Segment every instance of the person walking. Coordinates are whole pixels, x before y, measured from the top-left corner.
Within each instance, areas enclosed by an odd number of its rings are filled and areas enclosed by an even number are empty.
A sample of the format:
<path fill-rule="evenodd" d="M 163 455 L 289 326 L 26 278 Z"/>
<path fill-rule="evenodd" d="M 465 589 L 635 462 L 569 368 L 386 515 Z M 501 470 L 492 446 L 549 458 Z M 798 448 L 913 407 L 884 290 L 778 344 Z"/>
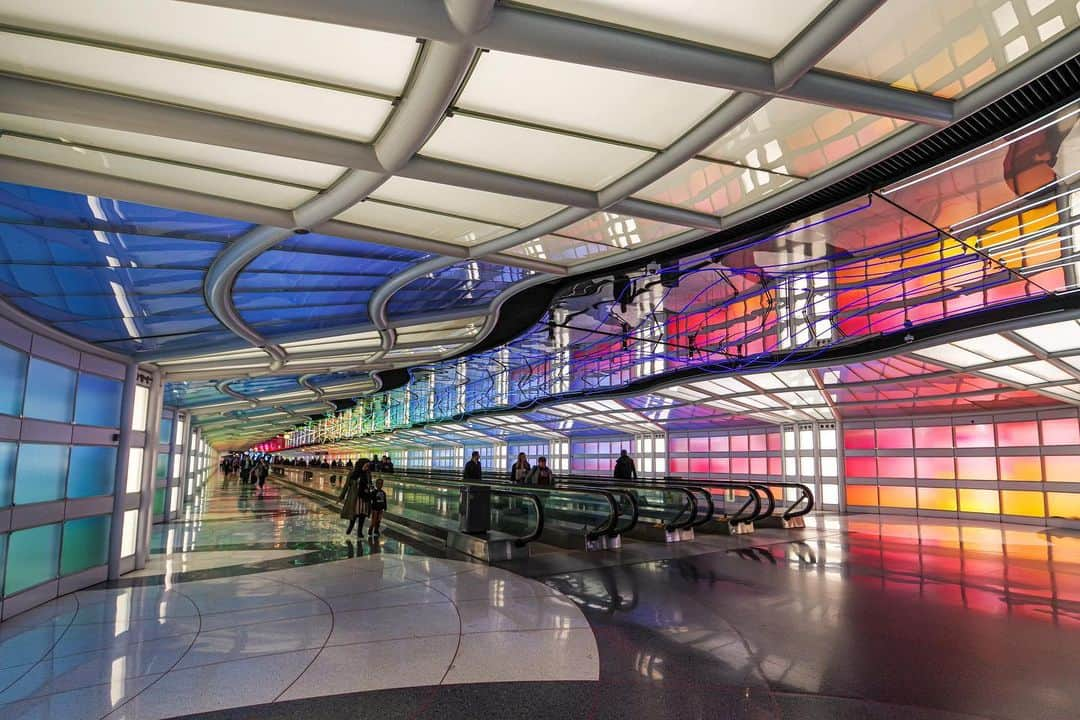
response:
<path fill-rule="evenodd" d="M 258 463 L 255 470 L 260 496 L 263 492 L 264 486 L 269 473 L 269 467 L 265 460 L 263 460 Z"/>
<path fill-rule="evenodd" d="M 383 455 L 380 465 L 380 470 L 382 473 L 393 474 L 395 470 L 394 464 L 389 455 Z"/>
<path fill-rule="evenodd" d="M 351 534 L 353 527 L 358 525 L 357 534 L 358 539 L 362 538 L 365 519 L 370 512 L 370 504 L 369 495 L 370 465 L 366 459 L 360 459 L 356 464 L 346 480 L 338 499 L 343 502 L 340 516 L 344 519 L 349 519 L 349 524 L 345 534 Z"/>
<path fill-rule="evenodd" d="M 627 450 L 623 449 L 620 454 L 614 465 L 613 478 L 627 480 L 631 479 L 637 479 L 637 472 L 635 464 L 628 454 Z"/>
<path fill-rule="evenodd" d="M 479 451 L 473 451 L 470 459 L 465 465 L 463 474 L 463 478 L 469 480 L 482 480 L 482 470 Z"/>
<path fill-rule="evenodd" d="M 530 470 L 526 479 L 526 484 L 549 487 L 553 485 L 553 474 L 551 470 L 547 465 L 546 457 L 542 456 L 537 458 L 537 465 Z"/>
<path fill-rule="evenodd" d="M 370 507 L 371 509 L 371 523 L 369 531 L 369 537 L 375 537 L 380 535 L 381 520 L 387 507 L 387 495 L 383 488 L 384 480 L 380 476 L 375 482 L 371 495 Z"/>
<path fill-rule="evenodd" d="M 511 481 L 517 484 L 521 484 L 526 482 L 532 468 L 531 467 L 524 452 L 519 452 L 517 459 L 511 467 Z"/>

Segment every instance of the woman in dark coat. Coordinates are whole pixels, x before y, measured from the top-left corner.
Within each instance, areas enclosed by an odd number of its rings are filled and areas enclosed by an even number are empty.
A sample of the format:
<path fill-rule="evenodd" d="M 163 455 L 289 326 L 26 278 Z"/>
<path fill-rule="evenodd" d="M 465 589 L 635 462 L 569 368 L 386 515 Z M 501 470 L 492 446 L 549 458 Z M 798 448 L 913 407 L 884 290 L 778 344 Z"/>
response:
<path fill-rule="evenodd" d="M 346 534 L 350 534 L 355 524 L 359 523 L 357 536 L 362 538 L 365 519 L 370 513 L 370 473 L 369 462 L 365 459 L 360 459 L 354 466 L 345 483 L 339 498 L 343 503 L 341 513 L 341 518 L 350 520 Z"/>

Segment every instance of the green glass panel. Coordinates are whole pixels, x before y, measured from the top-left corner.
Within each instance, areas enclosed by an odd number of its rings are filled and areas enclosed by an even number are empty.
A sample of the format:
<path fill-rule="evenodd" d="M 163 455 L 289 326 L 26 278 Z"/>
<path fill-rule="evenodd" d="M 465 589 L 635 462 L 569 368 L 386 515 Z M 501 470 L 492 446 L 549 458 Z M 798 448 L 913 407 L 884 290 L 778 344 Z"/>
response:
<path fill-rule="evenodd" d="M 30 361 L 25 397 L 24 416 L 39 419 L 70 423 L 73 417 L 76 383 L 76 371 L 72 369 L 34 357 Z"/>
<path fill-rule="evenodd" d="M 6 507 L 11 504 L 13 495 L 15 475 L 15 465 L 17 453 L 17 444 L 10 442 L 0 442 L 0 507 Z M 0 568 L 4 567 L 0 563 Z"/>
<path fill-rule="evenodd" d="M 60 563 L 60 575 L 67 575 L 108 563 L 108 554 L 111 517 L 107 514 L 68 521 L 64 523 L 62 549 Z"/>
<path fill-rule="evenodd" d="M 157 488 L 155 491 L 153 505 L 153 514 L 156 516 L 164 513 L 166 488 Z"/>
<path fill-rule="evenodd" d="M 7 534 L 0 534 L 0 569 L 4 568 L 5 566 L 6 549 L 8 536 Z M 3 597 L 3 588 L 4 582 L 3 573 L 0 571 L 0 597 Z"/>
<path fill-rule="evenodd" d="M 159 433 L 159 442 L 162 444 L 169 444 L 172 442 L 173 426 L 173 419 L 168 417 L 163 417 L 160 424 Z"/>
<path fill-rule="evenodd" d="M 63 497 L 68 464 L 68 446 L 62 445 L 23 443 L 19 446 L 14 494 L 14 504 L 19 505 L 55 500 Z"/>
<path fill-rule="evenodd" d="M 28 359 L 25 354 L 5 345 L 0 345 L 0 413 L 10 415 L 20 415 L 22 409 L 25 381 Z"/>
<path fill-rule="evenodd" d="M 113 494 L 115 482 L 117 448 L 108 446 L 72 446 L 68 473 L 67 496 L 71 498 L 90 497 Z"/>
<path fill-rule="evenodd" d="M 9 596 L 57 577 L 61 532 L 61 525 L 57 523 L 17 531 L 10 534 L 4 586 L 5 596 Z"/>
<path fill-rule="evenodd" d="M 165 480 L 168 476 L 169 466 L 169 453 L 158 453 L 155 469 L 155 479 L 161 481 Z"/>

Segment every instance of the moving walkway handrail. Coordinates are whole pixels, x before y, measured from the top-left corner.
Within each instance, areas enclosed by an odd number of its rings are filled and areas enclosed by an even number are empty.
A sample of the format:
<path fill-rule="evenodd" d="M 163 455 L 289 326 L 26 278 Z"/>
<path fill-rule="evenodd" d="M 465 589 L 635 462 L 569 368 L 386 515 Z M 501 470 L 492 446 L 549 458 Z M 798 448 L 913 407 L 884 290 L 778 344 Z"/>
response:
<path fill-rule="evenodd" d="M 567 483 L 580 486 L 597 487 L 616 490 L 655 489 L 680 492 L 686 495 L 687 503 L 671 521 L 664 521 L 664 530 L 686 529 L 696 527 L 711 519 L 714 511 L 714 506 L 708 492 L 701 488 L 683 485 L 665 485 L 639 481 L 613 480 L 589 476 L 569 475 L 556 480 L 556 484 L 562 484 Z M 696 489 L 700 489 L 707 500 L 707 510 L 704 518 L 697 520 L 699 504 L 698 499 L 692 491 Z M 686 521 L 679 521 L 688 509 L 689 513 Z M 631 498 L 635 498 L 636 502 L 640 503 L 633 494 L 629 493 Z"/>
<path fill-rule="evenodd" d="M 756 485 L 760 485 L 766 488 L 776 487 L 787 488 L 796 488 L 799 492 L 799 496 L 780 516 L 785 520 L 809 514 L 813 510 L 815 503 L 812 490 L 806 484 L 790 481 L 780 481 L 764 480 L 762 481 L 750 481 Z M 737 481 L 706 481 L 711 483 L 739 482 Z M 771 516 L 773 512 L 771 508 L 763 517 Z M 805 500 L 805 506 L 800 506 Z"/>
<path fill-rule="evenodd" d="M 609 512 L 604 521 L 591 530 L 586 524 L 583 529 L 588 540 L 594 540 L 602 536 L 610 536 L 629 531 L 637 523 L 637 505 L 630 497 L 631 509 L 630 520 L 625 528 L 619 526 L 619 520 L 622 515 L 619 502 L 611 488 L 560 487 L 528 486 L 530 492 L 543 491 L 587 494 L 602 497 L 607 501 Z M 437 478 L 447 477 L 443 482 L 452 483 L 456 485 L 471 484 L 492 487 L 522 487 L 503 482 L 487 480 L 465 480 L 456 473 L 437 469 L 407 469 L 395 471 L 394 475 L 413 477 L 420 474 Z"/>
<path fill-rule="evenodd" d="M 533 532 L 523 536 L 514 537 L 515 546 L 522 547 L 539 538 L 543 531 L 544 521 L 543 503 L 539 496 L 524 490 L 493 488 L 491 493 L 518 498 L 523 498 L 532 503 L 536 512 L 536 523 Z M 441 489 L 459 488 L 462 483 L 453 481 L 434 481 L 411 478 L 405 479 L 396 478 L 397 473 L 391 474 L 387 473 L 389 482 L 408 482 L 427 487 L 433 487 Z M 289 466 L 282 466 L 286 469 L 294 469 L 300 471 L 317 471 L 323 474 L 336 474 L 325 468 L 289 468 Z M 285 474 L 283 469 L 281 476 Z"/>

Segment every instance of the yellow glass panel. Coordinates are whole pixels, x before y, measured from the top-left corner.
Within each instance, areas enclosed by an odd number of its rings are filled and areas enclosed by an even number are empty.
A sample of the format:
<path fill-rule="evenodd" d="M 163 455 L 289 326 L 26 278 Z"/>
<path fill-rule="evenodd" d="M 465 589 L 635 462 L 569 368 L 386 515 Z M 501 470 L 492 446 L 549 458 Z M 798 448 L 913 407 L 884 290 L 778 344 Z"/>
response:
<path fill-rule="evenodd" d="M 918 504 L 920 509 L 948 511 L 955 511 L 957 507 L 956 491 L 951 488 L 932 488 L 920 487 L 918 490 Z"/>
<path fill-rule="evenodd" d="M 959 497 L 960 511 L 965 512 L 998 514 L 1000 510 L 998 493 L 996 490 L 970 489 L 960 488 Z"/>
<path fill-rule="evenodd" d="M 916 508 L 916 493 L 914 487 L 903 487 L 879 486 L 880 504 L 883 507 L 906 508 Z"/>
<path fill-rule="evenodd" d="M 1043 518 L 1045 513 L 1043 492 L 1006 490 L 1001 492 L 1002 500 L 1002 514 Z"/>
<path fill-rule="evenodd" d="M 1051 492 L 1047 494 L 1050 516 L 1076 520 L 1080 519 L 1080 493 L 1067 493 Z"/>
<path fill-rule="evenodd" d="M 1023 457 L 999 456 L 1000 476 L 1001 481 L 1016 481 L 1037 482 L 1042 481 L 1041 457 Z"/>

